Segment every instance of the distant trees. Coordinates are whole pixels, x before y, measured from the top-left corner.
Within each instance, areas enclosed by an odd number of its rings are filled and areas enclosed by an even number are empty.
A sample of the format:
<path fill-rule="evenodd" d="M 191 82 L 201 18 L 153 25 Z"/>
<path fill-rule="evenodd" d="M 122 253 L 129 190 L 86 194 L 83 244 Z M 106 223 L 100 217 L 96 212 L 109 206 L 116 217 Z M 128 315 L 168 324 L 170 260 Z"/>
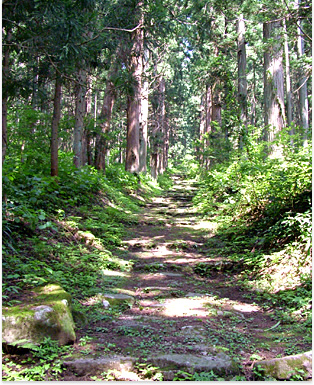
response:
<path fill-rule="evenodd" d="M 86 163 L 105 173 L 108 163 L 124 162 L 125 169 L 133 173 L 149 171 L 155 179 L 167 169 L 169 159 L 183 156 L 194 141 L 202 165 L 208 168 L 215 162 L 220 162 L 242 146 L 249 126 L 264 127 L 264 140 L 271 141 L 275 138 L 270 132 L 278 132 L 286 125 L 290 125 L 290 133 L 303 130 L 305 142 L 309 135 L 311 121 L 309 106 L 311 95 L 311 43 L 308 19 L 311 13 L 310 3 L 306 0 L 294 3 L 283 0 L 270 3 L 268 1 L 226 5 L 221 2 L 198 3 L 164 1 L 120 0 L 110 3 L 97 0 L 60 0 L 49 2 L 42 0 L 28 1 L 3 2 L 3 44 L 2 159 L 17 157 L 27 164 L 40 164 L 53 175 L 58 175 L 59 161 L 71 157 L 74 168 L 82 168 Z"/>
<path fill-rule="evenodd" d="M 266 0 L 262 2 L 253 2 L 250 6 L 233 4 L 230 8 L 218 2 L 210 7 L 204 4 L 194 8 L 195 24 L 202 19 L 202 14 L 207 14 L 209 21 L 215 15 L 215 21 L 207 33 L 199 33 L 199 37 L 193 41 L 195 61 L 194 65 L 198 68 L 199 86 L 200 113 L 199 118 L 199 158 L 202 164 L 207 167 L 225 157 L 232 151 L 243 146 L 243 138 L 247 133 L 248 124 L 264 128 L 260 139 L 269 144 L 270 153 L 277 147 L 272 144 L 281 130 L 289 124 L 291 135 L 298 130 L 304 130 L 304 138 L 307 138 L 309 115 L 307 100 L 307 81 L 310 74 L 310 68 L 307 64 L 306 53 L 310 56 L 310 50 L 306 51 L 303 45 L 310 47 L 311 40 L 305 30 L 309 26 L 305 22 L 311 15 L 309 2 L 300 0 L 297 4 L 285 0 L 271 3 Z"/>

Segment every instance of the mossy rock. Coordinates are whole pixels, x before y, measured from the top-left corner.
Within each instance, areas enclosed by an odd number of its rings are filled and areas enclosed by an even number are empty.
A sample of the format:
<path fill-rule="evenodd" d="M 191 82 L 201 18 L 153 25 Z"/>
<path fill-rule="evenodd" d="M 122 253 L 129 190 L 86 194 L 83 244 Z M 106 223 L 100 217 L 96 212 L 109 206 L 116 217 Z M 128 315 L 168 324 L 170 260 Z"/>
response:
<path fill-rule="evenodd" d="M 35 289 L 29 295 L 29 302 L 13 307 L 4 307 L 2 310 L 2 342 L 9 345 L 25 346 L 31 344 L 37 345 L 43 342 L 44 338 L 48 337 L 59 342 L 59 345 L 64 345 L 75 342 L 76 337 L 74 329 L 74 324 L 70 307 L 71 303 L 71 296 L 66 292 L 57 284 L 49 284 Z"/>
<path fill-rule="evenodd" d="M 305 380 L 312 378 L 312 351 L 307 352 L 291 356 L 256 362 L 253 366 L 262 372 L 265 377 L 269 377 L 280 380 L 288 380 L 296 376 L 301 376 Z"/>

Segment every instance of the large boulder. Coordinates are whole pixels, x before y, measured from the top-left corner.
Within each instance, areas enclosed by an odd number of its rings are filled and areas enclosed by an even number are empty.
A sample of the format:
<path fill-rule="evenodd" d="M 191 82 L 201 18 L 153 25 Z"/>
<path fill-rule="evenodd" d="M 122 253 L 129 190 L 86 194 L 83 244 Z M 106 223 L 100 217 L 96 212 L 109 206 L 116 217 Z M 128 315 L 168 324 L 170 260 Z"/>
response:
<path fill-rule="evenodd" d="M 76 337 L 74 329 L 74 324 L 70 308 L 71 302 L 71 296 L 66 292 L 57 284 L 49 284 L 35 289 L 28 295 L 29 303 L 25 303 L 14 307 L 4 307 L 2 310 L 2 342 L 9 345 L 14 345 L 23 347 L 32 344 L 37 345 L 43 342 L 44 338 L 48 337 L 59 342 L 59 346 L 75 342 Z"/>
<path fill-rule="evenodd" d="M 255 367 L 262 371 L 263 375 L 274 378 L 280 380 L 288 380 L 294 376 L 301 376 L 304 380 L 312 378 L 312 351 L 307 352 L 295 355 L 272 359 L 271 360 L 259 361 L 254 364 Z"/>

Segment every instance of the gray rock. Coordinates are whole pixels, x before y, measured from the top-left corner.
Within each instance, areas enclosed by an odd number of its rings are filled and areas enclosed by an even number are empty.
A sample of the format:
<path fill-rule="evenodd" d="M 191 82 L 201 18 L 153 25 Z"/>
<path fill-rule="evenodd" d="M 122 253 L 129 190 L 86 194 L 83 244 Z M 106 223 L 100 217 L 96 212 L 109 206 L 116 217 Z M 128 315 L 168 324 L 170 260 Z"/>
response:
<path fill-rule="evenodd" d="M 235 374 L 239 373 L 239 369 L 229 356 L 223 353 L 212 353 L 201 357 L 189 354 L 167 354 L 148 358 L 148 361 L 161 368 L 165 375 L 164 378 L 172 381 L 175 371 L 182 370 L 192 373 L 197 372 L 209 372 L 212 370 L 217 373 L 230 374 Z"/>
<path fill-rule="evenodd" d="M 43 305 L 42 305 L 34 308 L 33 309 L 35 310 L 34 319 L 36 321 L 44 323 L 42 324 L 47 324 L 47 326 L 51 326 L 51 322 L 50 315 L 47 313 L 50 313 L 54 311 L 52 307 Z"/>
<path fill-rule="evenodd" d="M 71 312 L 68 304 L 71 300 L 71 296 L 67 293 L 58 285 L 49 284 L 35 289 L 35 293 L 30 296 L 31 303 L 12 307 L 3 308 L 2 337 L 3 342 L 9 345 L 13 345 L 24 346 L 25 344 L 38 345 L 47 337 L 58 341 L 61 346 L 75 341 L 76 337 L 74 329 L 74 324 Z"/>
<path fill-rule="evenodd" d="M 107 300 L 103 300 L 102 302 L 105 309 L 106 309 L 110 308 L 110 304 Z"/>
<path fill-rule="evenodd" d="M 308 379 L 312 377 L 312 351 L 307 352 L 295 355 L 272 359 L 271 360 L 259 361 L 254 364 L 254 367 L 259 367 L 263 369 L 264 374 L 273 378 L 281 380 L 289 380 L 293 376 L 302 373 L 303 379 Z"/>
<path fill-rule="evenodd" d="M 117 294 L 108 293 L 104 293 L 103 295 L 102 293 L 102 298 L 107 301 L 110 305 L 111 306 L 118 306 L 122 304 L 128 304 L 128 306 L 132 307 L 135 301 L 134 297 L 133 297 L 129 295 L 117 293 Z"/>
<path fill-rule="evenodd" d="M 123 356 L 114 356 L 116 357 L 96 358 L 83 358 L 72 360 L 64 361 L 63 365 L 74 373 L 79 376 L 83 376 L 91 374 L 94 375 L 100 374 L 109 370 L 125 371 L 129 371 L 133 369 L 135 364 L 138 359 L 133 357 Z"/>

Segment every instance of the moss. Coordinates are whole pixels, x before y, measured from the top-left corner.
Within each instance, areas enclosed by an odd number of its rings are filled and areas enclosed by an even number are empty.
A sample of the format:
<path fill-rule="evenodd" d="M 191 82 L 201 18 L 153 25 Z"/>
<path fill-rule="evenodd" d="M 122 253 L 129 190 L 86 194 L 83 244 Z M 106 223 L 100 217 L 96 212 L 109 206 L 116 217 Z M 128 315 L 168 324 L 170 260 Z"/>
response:
<path fill-rule="evenodd" d="M 69 306 L 71 303 L 71 296 L 67 293 L 57 284 L 50 284 L 33 289 L 34 296 L 29 296 L 29 303 L 26 305 L 21 305 L 3 309 L 3 326 L 2 333 L 3 341 L 8 344 L 18 344 L 19 341 L 25 341 L 37 344 L 41 342 L 43 338 L 49 336 L 53 339 L 58 340 L 60 344 L 66 344 L 75 340 L 74 324 L 71 312 Z"/>

